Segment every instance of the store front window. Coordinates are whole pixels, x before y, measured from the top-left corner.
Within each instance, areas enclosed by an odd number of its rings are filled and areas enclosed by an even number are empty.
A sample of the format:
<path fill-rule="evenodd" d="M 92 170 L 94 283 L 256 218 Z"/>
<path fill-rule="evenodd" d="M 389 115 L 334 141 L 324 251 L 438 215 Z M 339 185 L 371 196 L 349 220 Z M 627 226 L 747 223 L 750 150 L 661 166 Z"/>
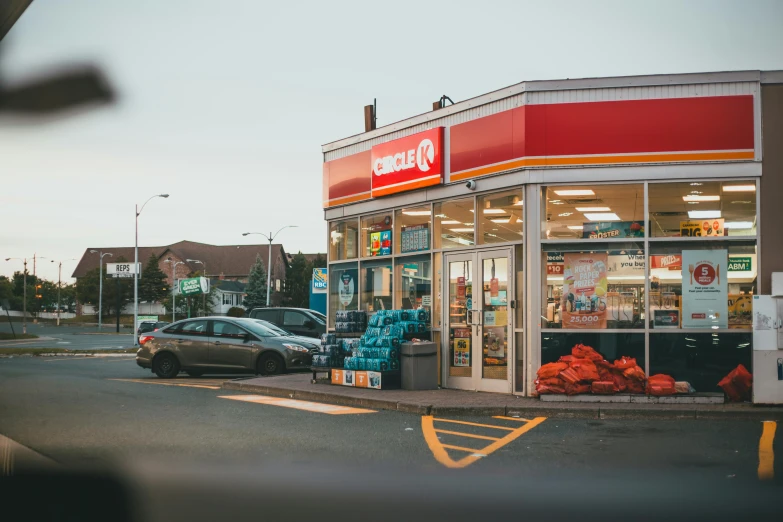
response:
<path fill-rule="evenodd" d="M 411 309 L 424 308 L 428 310 L 432 310 L 432 277 L 430 255 L 399 258 L 395 263 L 395 290 L 394 309 Z"/>
<path fill-rule="evenodd" d="M 648 187 L 651 237 L 712 237 L 755 236 L 757 223 L 756 208 L 756 181 L 695 181 L 680 183 L 651 183 Z"/>
<path fill-rule="evenodd" d="M 362 243 L 363 247 L 362 256 L 367 257 L 390 256 L 392 253 L 392 214 L 389 213 L 361 218 L 362 238 Z"/>
<path fill-rule="evenodd" d="M 361 270 L 361 308 L 369 314 L 382 310 L 389 310 L 394 309 L 392 289 L 393 289 L 393 282 L 392 267 L 391 260 L 386 261 L 375 261 L 362 263 Z"/>
<path fill-rule="evenodd" d="M 336 261 L 358 258 L 358 219 L 334 222 L 329 223 L 329 260 Z"/>
<path fill-rule="evenodd" d="M 595 184 L 577 186 L 555 186 L 546 188 L 544 239 L 560 239 L 564 240 L 585 239 L 597 240 L 615 238 L 644 238 L 644 184 L 623 185 L 613 184 Z"/>
<path fill-rule="evenodd" d="M 358 310 L 358 294 L 359 290 L 358 271 L 358 263 L 346 263 L 348 264 L 331 265 L 329 268 L 329 327 L 334 327 L 335 319 L 335 312 L 342 310 Z"/>
<path fill-rule="evenodd" d="M 474 202 L 473 197 L 436 203 L 434 207 L 435 221 L 435 248 L 462 248 L 475 245 L 474 231 L 475 227 Z"/>
<path fill-rule="evenodd" d="M 546 244 L 543 254 L 546 276 L 545 294 L 543 298 L 542 328 L 590 330 L 623 329 L 644 328 L 645 256 L 643 243 L 604 243 L 594 245 L 588 250 L 583 246 Z"/>
<path fill-rule="evenodd" d="M 396 211 L 394 220 L 395 228 L 394 240 L 395 246 L 395 253 L 402 254 L 416 252 L 427 251 L 431 248 L 432 220 L 432 213 L 429 205 L 419 207 L 405 208 Z"/>
<path fill-rule="evenodd" d="M 523 236 L 523 201 L 521 188 L 498 193 L 485 195 L 478 198 L 478 210 L 476 214 L 476 220 L 478 224 L 478 236 L 480 244 L 490 244 L 514 241 L 520 241 Z"/>

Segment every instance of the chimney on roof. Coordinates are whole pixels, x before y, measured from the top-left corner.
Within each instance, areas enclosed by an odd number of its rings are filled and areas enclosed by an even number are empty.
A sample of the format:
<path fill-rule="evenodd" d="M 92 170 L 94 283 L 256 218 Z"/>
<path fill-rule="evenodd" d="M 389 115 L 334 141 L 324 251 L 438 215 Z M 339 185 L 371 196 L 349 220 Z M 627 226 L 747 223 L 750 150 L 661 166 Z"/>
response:
<path fill-rule="evenodd" d="M 377 102 L 375 98 L 373 104 L 374 105 L 368 105 L 364 107 L 364 113 L 365 133 L 376 129 L 377 117 Z"/>
<path fill-rule="evenodd" d="M 448 101 L 453 105 L 454 103 L 452 99 L 446 95 L 443 95 L 440 99 L 432 104 L 432 110 L 435 111 L 445 107 L 446 105 L 446 101 Z"/>

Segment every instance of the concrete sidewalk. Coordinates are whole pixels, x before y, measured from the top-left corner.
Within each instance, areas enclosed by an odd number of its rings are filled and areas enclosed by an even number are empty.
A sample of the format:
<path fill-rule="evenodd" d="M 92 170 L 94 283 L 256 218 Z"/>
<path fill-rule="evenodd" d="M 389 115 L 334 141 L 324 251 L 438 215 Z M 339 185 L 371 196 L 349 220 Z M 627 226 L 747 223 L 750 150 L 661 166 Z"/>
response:
<path fill-rule="evenodd" d="M 619 403 L 563 403 L 543 402 L 536 398 L 527 398 L 508 395 L 443 389 L 428 391 L 378 390 L 332 385 L 325 381 L 312 384 L 310 372 L 270 377 L 260 377 L 227 381 L 222 385 L 223 389 L 280 397 L 375 409 L 392 410 L 423 415 L 492 416 L 532 417 L 606 419 L 633 418 L 725 419 L 783 420 L 783 407 L 766 407 L 747 404 L 657 404 Z"/>

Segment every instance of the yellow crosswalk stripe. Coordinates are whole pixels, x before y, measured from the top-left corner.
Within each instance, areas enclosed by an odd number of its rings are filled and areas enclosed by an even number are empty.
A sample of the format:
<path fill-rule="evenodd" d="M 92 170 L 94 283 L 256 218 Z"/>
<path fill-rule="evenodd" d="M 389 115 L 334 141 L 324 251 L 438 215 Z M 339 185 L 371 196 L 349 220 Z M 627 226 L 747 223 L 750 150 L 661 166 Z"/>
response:
<path fill-rule="evenodd" d="M 358 408 L 291 399 L 287 399 L 275 397 L 258 395 L 232 395 L 228 396 L 218 396 L 220 398 L 248 402 L 267 405 L 296 409 L 305 411 L 321 413 L 333 415 L 356 414 L 374 413 L 377 411 L 366 409 Z"/>
<path fill-rule="evenodd" d="M 436 429 L 434 430 L 436 433 L 440 433 L 453 435 L 479 439 L 496 441 L 501 439 L 500 438 L 480 435 L 469 433 L 452 431 L 448 430 Z"/>
<path fill-rule="evenodd" d="M 451 419 L 444 419 L 436 418 L 435 421 L 474 426 L 479 427 L 490 428 L 509 431 L 514 431 L 515 428 L 511 428 L 509 427 L 492 425 L 476 423 L 472 422 L 462 421 Z"/>

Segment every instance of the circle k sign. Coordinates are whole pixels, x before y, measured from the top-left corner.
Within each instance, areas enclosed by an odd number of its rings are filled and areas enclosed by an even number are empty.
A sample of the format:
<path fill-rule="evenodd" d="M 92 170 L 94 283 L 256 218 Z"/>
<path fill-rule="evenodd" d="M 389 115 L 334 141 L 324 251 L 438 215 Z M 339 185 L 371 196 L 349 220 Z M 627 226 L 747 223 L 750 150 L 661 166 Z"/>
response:
<path fill-rule="evenodd" d="M 441 184 L 443 175 L 442 158 L 443 128 L 439 127 L 386 143 L 374 146 L 371 151 L 372 161 L 372 196 L 377 197 L 434 185 Z"/>

